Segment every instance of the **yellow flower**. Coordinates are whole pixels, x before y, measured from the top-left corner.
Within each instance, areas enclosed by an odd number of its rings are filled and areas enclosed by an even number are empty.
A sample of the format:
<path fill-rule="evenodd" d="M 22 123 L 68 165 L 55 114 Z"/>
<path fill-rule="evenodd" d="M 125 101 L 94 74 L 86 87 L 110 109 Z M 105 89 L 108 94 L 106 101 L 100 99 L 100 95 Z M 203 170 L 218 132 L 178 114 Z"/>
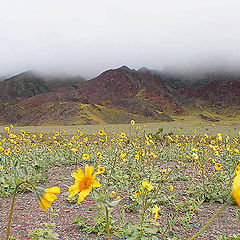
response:
<path fill-rule="evenodd" d="M 214 142 L 216 141 L 212 140 L 209 142 L 213 145 L 216 143 Z"/>
<path fill-rule="evenodd" d="M 223 141 L 221 133 L 218 133 L 217 136 L 217 140 Z"/>
<path fill-rule="evenodd" d="M 239 153 L 239 150 L 235 148 L 234 151 L 235 153 Z"/>
<path fill-rule="evenodd" d="M 103 130 L 99 130 L 98 134 L 101 135 L 105 134 L 104 133 L 104 131 Z"/>
<path fill-rule="evenodd" d="M 119 196 L 114 199 L 116 201 L 120 199 L 120 196 Z"/>
<path fill-rule="evenodd" d="M 170 185 L 169 188 L 170 191 L 173 191 L 174 189 L 172 185 Z"/>
<path fill-rule="evenodd" d="M 232 196 L 236 203 L 239 208 L 240 206 L 240 174 L 237 174 L 235 178 L 234 179 L 232 189 Z"/>
<path fill-rule="evenodd" d="M 140 194 L 141 196 L 141 192 L 142 191 L 138 190 L 134 193 L 137 198 Z"/>
<path fill-rule="evenodd" d="M 8 148 L 9 149 L 5 149 L 4 154 L 8 156 L 10 153 L 10 149 Z"/>
<path fill-rule="evenodd" d="M 192 155 L 195 160 L 198 160 L 199 158 L 199 156 L 195 153 L 192 154 Z"/>
<path fill-rule="evenodd" d="M 111 194 L 112 197 L 116 197 L 116 192 L 114 191 L 112 191 Z"/>
<path fill-rule="evenodd" d="M 74 172 L 73 175 L 74 179 L 75 177 L 75 181 L 74 183 L 69 189 L 70 196 L 69 194 L 68 198 L 72 198 L 73 197 L 79 193 L 78 201 L 77 202 L 78 204 L 84 200 L 86 196 L 88 196 L 90 193 L 91 189 L 97 187 L 101 187 L 101 185 L 98 180 L 95 180 L 98 173 L 99 172 L 97 172 L 92 175 L 93 171 L 93 166 L 86 165 L 85 168 L 85 175 L 82 170 L 83 169 L 78 168 L 77 172 Z"/>
<path fill-rule="evenodd" d="M 219 163 L 215 163 L 215 168 L 216 170 L 220 170 L 221 168 L 221 164 Z"/>
<path fill-rule="evenodd" d="M 139 154 L 136 154 L 135 157 L 136 160 L 139 160 L 140 158 Z"/>
<path fill-rule="evenodd" d="M 219 156 L 219 152 L 217 151 L 215 151 L 214 154 L 215 156 Z"/>
<path fill-rule="evenodd" d="M 135 174 L 135 177 L 138 178 L 139 178 L 139 174 Z"/>
<path fill-rule="evenodd" d="M 82 157 L 82 159 L 87 160 L 88 160 L 90 156 L 88 155 L 90 154 L 83 154 Z"/>
<path fill-rule="evenodd" d="M 57 196 L 54 194 L 59 194 L 61 190 L 59 189 L 61 188 L 55 187 L 51 187 L 53 188 L 49 188 L 45 190 L 41 198 L 40 199 L 39 203 L 40 207 L 43 210 L 41 211 L 46 211 L 47 209 L 47 208 L 51 207 L 52 203 L 57 199 Z"/>
<path fill-rule="evenodd" d="M 120 136 L 123 138 L 126 138 L 126 136 L 125 132 L 122 132 Z"/>
<path fill-rule="evenodd" d="M 174 140 L 170 137 L 172 136 L 167 136 L 170 141 L 172 141 Z"/>
<path fill-rule="evenodd" d="M 236 168 L 236 174 L 239 174 L 240 172 L 240 163 Z"/>
<path fill-rule="evenodd" d="M 143 181 L 142 184 L 142 186 L 148 190 L 149 191 L 153 189 L 153 186 L 147 181 Z"/>
<path fill-rule="evenodd" d="M 76 153 L 77 151 L 78 153 L 78 149 L 74 148 L 71 148 L 71 151 Z"/>
<path fill-rule="evenodd" d="M 16 152 L 20 152 L 20 148 L 18 148 L 14 151 Z"/>
<path fill-rule="evenodd" d="M 155 204 L 152 210 L 153 213 L 155 213 L 155 216 L 154 217 L 156 221 L 159 215 L 159 212 L 160 208 L 156 205 Z"/>
<path fill-rule="evenodd" d="M 99 152 L 97 152 L 97 156 L 99 159 L 103 158 L 103 155 Z"/>
<path fill-rule="evenodd" d="M 4 170 L 3 169 L 3 166 L 0 166 L 0 171 Z"/>
<path fill-rule="evenodd" d="M 131 120 L 131 125 L 135 125 L 135 121 L 133 120 Z"/>
<path fill-rule="evenodd" d="M 196 148 L 192 148 L 193 153 L 194 152 L 198 152 L 198 149 Z"/>
<path fill-rule="evenodd" d="M 120 156 L 123 162 L 126 162 L 128 160 L 126 159 L 125 158 L 126 154 L 122 152 L 121 151 L 121 155 Z"/>
<path fill-rule="evenodd" d="M 98 167 L 98 171 L 96 171 L 100 174 L 105 172 L 105 168 L 103 167 Z"/>

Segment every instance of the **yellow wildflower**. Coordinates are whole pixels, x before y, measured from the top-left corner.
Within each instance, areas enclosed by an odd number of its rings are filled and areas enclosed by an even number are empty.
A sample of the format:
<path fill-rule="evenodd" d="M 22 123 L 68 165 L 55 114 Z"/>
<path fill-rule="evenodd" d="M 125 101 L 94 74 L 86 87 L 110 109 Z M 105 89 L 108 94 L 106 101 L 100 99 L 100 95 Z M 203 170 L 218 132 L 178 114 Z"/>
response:
<path fill-rule="evenodd" d="M 167 136 L 170 141 L 174 141 L 173 140 L 171 136 Z"/>
<path fill-rule="evenodd" d="M 105 134 L 104 133 L 104 131 L 103 130 L 99 130 L 98 134 L 101 135 Z"/>
<path fill-rule="evenodd" d="M 114 191 L 112 191 L 111 194 L 112 197 L 116 197 L 116 192 Z"/>
<path fill-rule="evenodd" d="M 143 181 L 142 184 L 142 186 L 148 190 L 149 191 L 153 189 L 153 186 L 147 181 Z"/>
<path fill-rule="evenodd" d="M 8 148 L 9 149 L 5 149 L 4 154 L 8 156 L 10 153 L 10 149 Z"/>
<path fill-rule="evenodd" d="M 126 138 L 126 136 L 125 132 L 122 132 L 120 136 L 123 138 Z"/>
<path fill-rule="evenodd" d="M 217 151 L 215 151 L 214 154 L 215 156 L 219 156 L 219 152 Z"/>
<path fill-rule="evenodd" d="M 236 168 L 236 174 L 239 174 L 240 172 L 240 163 Z"/>
<path fill-rule="evenodd" d="M 220 170 L 221 168 L 222 167 L 220 163 L 215 163 L 215 168 L 216 170 Z"/>
<path fill-rule="evenodd" d="M 198 154 L 194 153 L 192 155 L 195 160 L 198 160 L 199 158 Z"/>
<path fill-rule="evenodd" d="M 134 193 L 137 198 L 140 194 L 141 196 L 141 192 L 142 191 L 138 190 Z"/>
<path fill-rule="evenodd" d="M 105 172 L 105 168 L 103 167 L 98 167 L 98 171 L 96 171 L 100 174 Z"/>
<path fill-rule="evenodd" d="M 90 156 L 88 155 L 90 154 L 83 154 L 82 157 L 82 159 L 87 160 L 88 160 Z"/>
<path fill-rule="evenodd" d="M 77 151 L 78 153 L 78 149 L 74 148 L 71 148 L 71 151 L 76 153 Z"/>
<path fill-rule="evenodd" d="M 156 205 L 155 204 L 152 210 L 153 213 L 155 213 L 155 216 L 154 217 L 156 221 L 159 215 L 159 212 L 160 208 Z"/>
<path fill-rule="evenodd" d="M 237 174 L 235 178 L 234 179 L 232 187 L 232 196 L 236 203 L 239 208 L 240 206 L 240 174 Z"/>
<path fill-rule="evenodd" d="M 57 199 L 57 196 L 54 194 L 59 194 L 61 190 L 59 189 L 61 188 L 55 187 L 51 187 L 53 188 L 49 188 L 45 190 L 41 198 L 40 199 L 39 203 L 40 207 L 43 210 L 41 211 L 46 211 L 47 209 L 47 208 L 51 207 L 52 203 Z"/>
<path fill-rule="evenodd" d="M 16 152 L 20 152 L 20 148 L 18 148 L 14 151 Z"/>
<path fill-rule="evenodd" d="M 217 140 L 222 141 L 223 141 L 221 133 L 218 133 L 217 136 Z"/>
<path fill-rule="evenodd" d="M 239 150 L 235 148 L 234 151 L 235 153 L 239 153 Z"/>
<path fill-rule="evenodd" d="M 86 196 L 88 196 L 89 195 L 92 188 L 101 187 L 101 185 L 98 180 L 95 180 L 98 173 L 99 172 L 97 172 L 93 174 L 93 166 L 86 165 L 85 168 L 85 175 L 82 170 L 83 169 L 78 168 L 77 172 L 74 172 L 73 175 L 74 179 L 75 177 L 75 181 L 73 185 L 69 188 L 69 193 L 71 194 L 67 197 L 70 198 L 72 198 L 73 197 L 79 193 L 78 201 L 77 202 L 78 204 L 84 200 Z"/>

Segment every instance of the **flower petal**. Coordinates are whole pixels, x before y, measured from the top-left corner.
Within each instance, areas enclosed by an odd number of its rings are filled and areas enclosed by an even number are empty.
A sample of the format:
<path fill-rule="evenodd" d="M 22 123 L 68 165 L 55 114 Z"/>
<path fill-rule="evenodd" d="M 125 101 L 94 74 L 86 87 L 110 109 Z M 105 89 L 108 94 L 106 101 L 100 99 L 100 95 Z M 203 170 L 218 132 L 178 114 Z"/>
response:
<path fill-rule="evenodd" d="M 46 211 L 47 209 L 47 207 L 43 204 L 41 200 L 39 202 L 40 207 L 42 211 Z"/>
<path fill-rule="evenodd" d="M 80 184 L 76 184 L 76 183 L 70 187 L 68 191 L 70 194 L 68 197 L 71 198 L 73 197 L 80 192 L 79 185 Z"/>
<path fill-rule="evenodd" d="M 234 179 L 232 189 L 232 195 L 235 201 L 239 208 L 240 206 L 240 174 L 237 174 L 235 178 Z"/>
<path fill-rule="evenodd" d="M 52 203 L 45 198 L 45 194 L 46 195 L 45 193 L 40 200 L 40 201 L 46 208 L 51 207 L 51 205 Z"/>
<path fill-rule="evenodd" d="M 53 188 L 49 188 L 44 191 L 47 193 L 59 194 L 61 191 L 59 187 L 51 187 Z"/>
<path fill-rule="evenodd" d="M 77 172 L 75 172 L 73 173 L 73 177 L 77 180 L 81 180 L 84 176 L 84 174 L 81 168 L 78 168 Z"/>
<path fill-rule="evenodd" d="M 86 177 L 90 177 L 92 175 L 93 171 L 93 166 L 86 165 L 85 168 L 85 175 Z"/>
<path fill-rule="evenodd" d="M 100 185 L 99 181 L 94 181 L 92 185 L 92 187 L 101 187 L 101 183 Z"/>
<path fill-rule="evenodd" d="M 49 201 L 50 202 L 54 202 L 57 198 L 57 196 L 52 193 L 46 193 L 45 195 L 45 199 Z"/>
<path fill-rule="evenodd" d="M 86 196 L 88 196 L 91 190 L 91 186 L 89 189 L 84 190 L 80 192 L 77 203 L 78 203 L 78 204 L 84 200 Z"/>

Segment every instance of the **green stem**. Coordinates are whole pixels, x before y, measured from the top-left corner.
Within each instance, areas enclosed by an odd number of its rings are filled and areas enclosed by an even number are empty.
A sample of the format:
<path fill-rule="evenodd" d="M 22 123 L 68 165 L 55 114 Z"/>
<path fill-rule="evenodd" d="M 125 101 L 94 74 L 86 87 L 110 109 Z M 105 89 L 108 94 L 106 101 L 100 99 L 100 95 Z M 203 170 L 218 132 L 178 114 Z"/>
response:
<path fill-rule="evenodd" d="M 110 175 L 106 184 L 105 190 L 104 193 L 106 194 L 108 188 L 109 182 L 112 176 L 113 170 L 115 168 L 116 160 L 117 162 L 117 158 L 115 155 L 115 158 L 113 162 L 113 166 L 112 164 L 111 169 Z"/>
<path fill-rule="evenodd" d="M 175 171 L 175 169 L 177 165 L 178 164 L 176 164 L 167 175 L 168 176 L 165 176 L 164 180 L 162 180 L 164 181 L 159 183 L 153 196 L 148 203 L 148 206 L 150 206 L 153 200 L 154 199 L 155 199 L 158 193 L 162 188 L 162 187 L 165 183 L 170 175 L 173 171 L 174 169 Z"/>
<path fill-rule="evenodd" d="M 228 204 L 230 202 L 227 202 L 215 213 L 207 223 L 201 230 L 200 228 L 200 231 L 193 236 L 190 240 L 192 240 L 198 237 L 211 223 L 218 215 Z"/>
<path fill-rule="evenodd" d="M 144 222 L 146 209 L 147 201 L 147 195 L 146 197 L 147 193 L 148 192 L 145 192 L 142 199 L 142 204 L 141 219 L 140 224 L 141 226 L 141 228 Z M 147 191 L 146 189 L 145 191 Z"/>
<path fill-rule="evenodd" d="M 13 212 L 13 209 L 15 201 L 16 196 L 18 189 L 21 184 L 20 184 L 18 185 L 17 185 L 14 191 L 13 196 L 11 207 L 11 208 L 8 221 L 7 231 L 6 236 L 6 240 L 10 239 L 9 238 L 11 224 Z"/>
<path fill-rule="evenodd" d="M 109 211 L 107 207 L 105 207 L 106 213 L 106 222 L 107 236 L 107 240 L 110 240 L 110 230 L 109 215 Z"/>

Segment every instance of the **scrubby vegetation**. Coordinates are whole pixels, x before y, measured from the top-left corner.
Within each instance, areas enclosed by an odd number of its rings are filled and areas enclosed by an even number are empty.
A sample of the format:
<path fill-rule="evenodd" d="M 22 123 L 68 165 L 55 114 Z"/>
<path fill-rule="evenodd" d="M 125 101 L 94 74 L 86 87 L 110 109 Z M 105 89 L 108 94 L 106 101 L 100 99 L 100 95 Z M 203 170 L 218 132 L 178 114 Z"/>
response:
<path fill-rule="evenodd" d="M 207 132 L 202 134 L 194 130 L 188 135 L 183 134 L 163 133 L 163 128 L 152 134 L 146 133 L 146 126 L 137 125 L 133 119 L 129 126 L 130 130 L 128 135 L 125 131 L 107 134 L 102 128 L 88 136 L 80 129 L 70 137 L 66 137 L 63 132 L 57 132 L 51 136 L 46 136 L 42 133 L 34 134 L 27 134 L 23 128 L 20 133 L 15 133 L 12 125 L 5 128 L 5 132 L 0 140 L 0 198 L 13 197 L 10 213 L 9 222 L 5 224 L 7 232 L 7 239 L 15 239 L 9 237 L 11 221 L 15 197 L 19 193 L 34 192 L 37 197 L 40 211 L 50 211 L 50 222 L 45 224 L 45 228 L 38 228 L 30 233 L 32 239 L 59 239 L 60 233 L 54 232 L 54 211 L 49 209 L 53 205 L 54 209 L 58 208 L 56 200 L 59 195 L 66 194 L 65 201 L 74 205 L 82 204 L 87 196 L 91 196 L 92 203 L 90 207 L 94 208 L 95 214 L 90 222 L 80 215 L 76 216 L 73 223 L 79 226 L 79 239 L 90 239 L 91 233 L 110 239 L 187 239 L 183 237 L 185 233 L 195 233 L 200 229 L 195 229 L 193 223 L 197 218 L 202 205 L 207 202 L 212 203 L 221 203 L 222 209 L 232 202 L 233 197 L 239 206 L 240 190 L 238 176 L 240 169 L 239 155 L 240 153 L 239 136 L 232 137 L 219 133 L 214 136 Z M 72 182 L 69 184 L 68 193 L 61 192 L 61 186 L 52 186 L 48 188 L 43 188 L 49 179 L 50 169 L 55 166 L 61 167 L 74 166 Z M 219 235 L 215 239 L 239 239 L 238 232 L 234 232 L 229 236 Z M 135 215 L 133 220 L 127 220 L 130 213 Z M 235 187 L 232 191 L 232 182 L 235 177 Z"/>

